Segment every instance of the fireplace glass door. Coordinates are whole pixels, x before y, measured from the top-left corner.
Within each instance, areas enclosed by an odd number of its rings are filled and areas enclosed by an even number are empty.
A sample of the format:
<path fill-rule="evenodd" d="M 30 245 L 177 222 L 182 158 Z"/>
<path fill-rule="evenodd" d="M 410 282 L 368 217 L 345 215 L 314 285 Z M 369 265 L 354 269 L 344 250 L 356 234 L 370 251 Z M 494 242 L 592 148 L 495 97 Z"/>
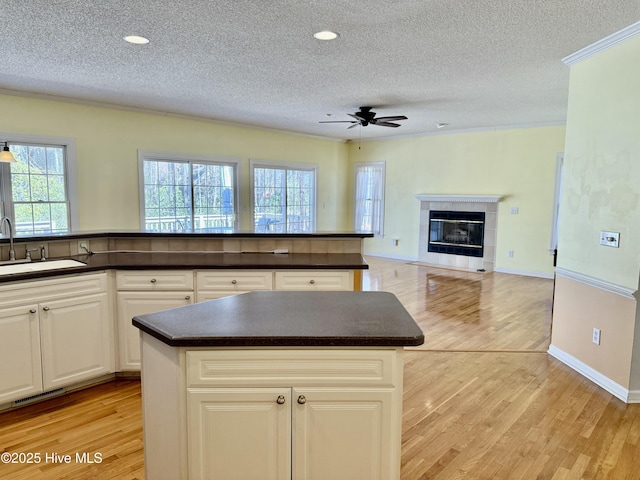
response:
<path fill-rule="evenodd" d="M 483 257 L 484 224 L 485 212 L 439 211 L 430 211 L 428 252 L 479 257 Z"/>

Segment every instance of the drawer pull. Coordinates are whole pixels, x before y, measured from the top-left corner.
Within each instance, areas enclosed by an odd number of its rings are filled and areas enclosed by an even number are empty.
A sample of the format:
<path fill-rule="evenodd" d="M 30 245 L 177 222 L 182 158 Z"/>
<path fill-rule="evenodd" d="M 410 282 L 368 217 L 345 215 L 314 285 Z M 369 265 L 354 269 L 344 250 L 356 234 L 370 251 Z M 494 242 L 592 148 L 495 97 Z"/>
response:
<path fill-rule="evenodd" d="M 190 295 L 186 295 L 188 296 L 185 296 L 185 300 L 190 300 L 191 296 L 190 298 Z"/>
<path fill-rule="evenodd" d="M 234 285 L 238 284 L 237 283 L 237 279 L 236 281 L 235 279 L 230 282 Z"/>
<path fill-rule="evenodd" d="M 297 400 L 298 404 L 300 404 L 302 405 L 306 403 L 306 397 L 304 395 L 300 395 Z"/>
<path fill-rule="evenodd" d="M 154 278 L 153 278 L 149 281 L 152 283 L 156 283 L 158 281 Z"/>
<path fill-rule="evenodd" d="M 285 403 L 285 397 L 283 395 L 279 395 L 277 399 L 277 404 L 281 405 Z"/>
<path fill-rule="evenodd" d="M 46 306 L 44 307 L 43 308 L 44 311 L 48 311 L 51 309 L 47 306 Z"/>
<path fill-rule="evenodd" d="M 29 312 L 33 314 L 37 312 L 37 310 L 35 309 L 30 309 Z"/>
<path fill-rule="evenodd" d="M 313 285 L 314 283 L 315 285 L 315 280 L 313 279 L 312 279 L 308 282 Z"/>

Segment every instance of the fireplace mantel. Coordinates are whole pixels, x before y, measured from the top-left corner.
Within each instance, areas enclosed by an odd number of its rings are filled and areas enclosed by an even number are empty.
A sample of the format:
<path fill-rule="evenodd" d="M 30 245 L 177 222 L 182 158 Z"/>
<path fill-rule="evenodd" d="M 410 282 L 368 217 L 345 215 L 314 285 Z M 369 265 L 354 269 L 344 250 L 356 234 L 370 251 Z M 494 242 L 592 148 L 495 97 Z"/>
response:
<path fill-rule="evenodd" d="M 503 197 L 499 195 L 470 195 L 448 194 L 449 195 L 441 194 L 418 194 L 414 197 L 421 202 L 445 202 L 449 203 L 453 202 L 472 203 L 498 203 Z"/>

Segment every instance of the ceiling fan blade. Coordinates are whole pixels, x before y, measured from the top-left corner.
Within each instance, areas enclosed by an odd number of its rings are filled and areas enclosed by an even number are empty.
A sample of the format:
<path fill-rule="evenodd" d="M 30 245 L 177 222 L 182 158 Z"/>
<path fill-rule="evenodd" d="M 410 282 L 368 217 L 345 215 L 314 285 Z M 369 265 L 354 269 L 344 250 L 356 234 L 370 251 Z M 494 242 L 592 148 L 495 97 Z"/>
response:
<path fill-rule="evenodd" d="M 346 128 L 349 129 L 354 128 L 358 126 L 360 124 L 357 122 L 353 122 L 353 125 L 352 125 Z"/>
<path fill-rule="evenodd" d="M 405 120 L 409 119 L 405 116 L 401 115 L 402 116 L 390 116 L 378 117 L 374 119 L 376 123 L 377 122 L 394 121 Z"/>
<path fill-rule="evenodd" d="M 387 122 L 377 122 L 373 125 L 388 127 L 392 127 L 395 128 L 400 126 L 400 124 L 393 123 Z"/>
<path fill-rule="evenodd" d="M 359 122 L 355 121 L 350 121 L 347 120 L 343 121 L 321 121 L 317 123 L 349 123 L 356 124 Z"/>
<path fill-rule="evenodd" d="M 359 122 L 364 121 L 368 120 L 367 119 L 363 117 L 358 115 L 358 112 L 354 114 L 348 113 L 348 115 L 355 119 Z"/>

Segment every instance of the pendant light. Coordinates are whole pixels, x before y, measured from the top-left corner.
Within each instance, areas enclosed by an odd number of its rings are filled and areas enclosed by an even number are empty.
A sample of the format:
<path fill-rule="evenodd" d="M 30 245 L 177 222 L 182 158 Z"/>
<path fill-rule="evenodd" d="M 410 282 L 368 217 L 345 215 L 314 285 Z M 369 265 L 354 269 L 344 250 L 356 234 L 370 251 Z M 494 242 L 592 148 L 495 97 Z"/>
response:
<path fill-rule="evenodd" d="M 8 146 L 8 142 L 6 141 L 5 140 L 5 144 L 0 153 L 0 162 L 16 162 L 16 160 L 9 148 Z"/>

